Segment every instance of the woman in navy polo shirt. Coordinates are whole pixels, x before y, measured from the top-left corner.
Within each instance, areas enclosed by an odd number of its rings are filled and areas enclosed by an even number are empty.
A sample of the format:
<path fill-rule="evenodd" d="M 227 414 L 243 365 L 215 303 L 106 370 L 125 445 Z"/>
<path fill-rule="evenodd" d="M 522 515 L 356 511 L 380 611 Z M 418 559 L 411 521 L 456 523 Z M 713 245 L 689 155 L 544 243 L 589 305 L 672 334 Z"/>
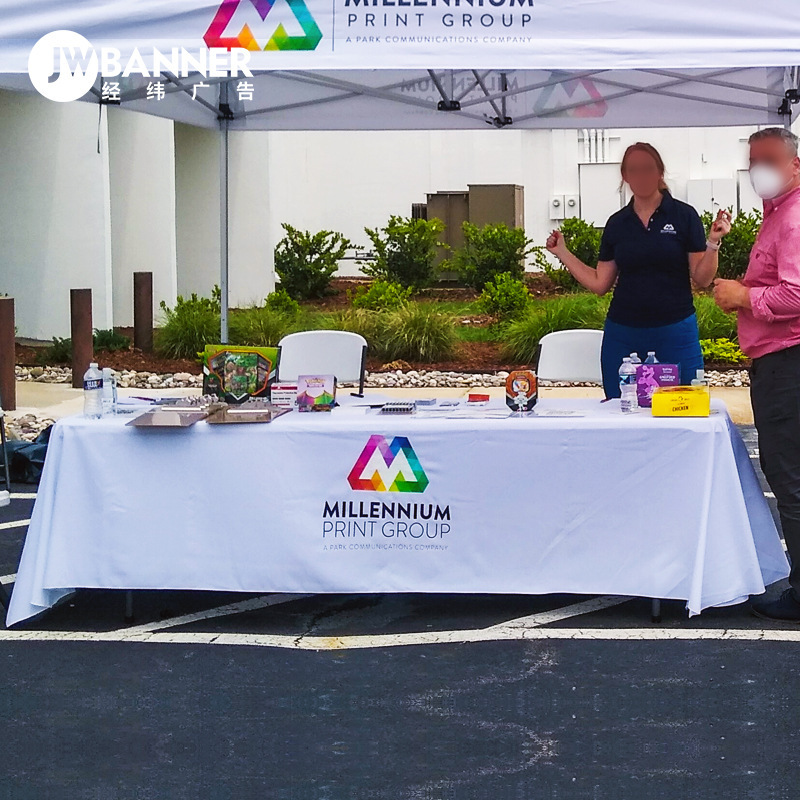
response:
<path fill-rule="evenodd" d="M 689 384 L 703 364 L 692 292 L 692 281 L 700 287 L 710 286 L 717 272 L 720 241 L 730 230 L 730 213 L 720 209 L 707 238 L 701 219 L 694 208 L 672 197 L 664 180 L 665 166 L 659 153 L 652 145 L 639 142 L 627 148 L 621 164 L 622 179 L 630 186 L 633 196 L 628 205 L 610 217 L 603 232 L 597 268 L 589 267 L 570 252 L 560 231 L 553 231 L 546 246 L 585 288 L 602 296 L 616 285 L 605 323 L 601 359 L 604 389 L 607 398 L 620 396 L 618 371 L 624 357 L 636 352 L 644 359 L 649 351 L 654 351 L 660 362 L 680 364 L 682 384 Z"/>

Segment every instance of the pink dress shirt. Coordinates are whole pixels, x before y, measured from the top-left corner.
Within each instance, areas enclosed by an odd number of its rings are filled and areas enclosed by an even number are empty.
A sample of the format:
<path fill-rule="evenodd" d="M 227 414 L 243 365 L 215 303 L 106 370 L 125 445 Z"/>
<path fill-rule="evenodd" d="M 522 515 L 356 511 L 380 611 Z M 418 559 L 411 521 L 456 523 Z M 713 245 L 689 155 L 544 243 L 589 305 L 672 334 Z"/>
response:
<path fill-rule="evenodd" d="M 764 219 L 751 253 L 748 267 L 742 282 L 749 289 L 751 309 L 740 309 L 738 315 L 739 346 L 748 357 L 755 358 L 800 344 L 800 186 L 774 199 L 764 201 Z"/>

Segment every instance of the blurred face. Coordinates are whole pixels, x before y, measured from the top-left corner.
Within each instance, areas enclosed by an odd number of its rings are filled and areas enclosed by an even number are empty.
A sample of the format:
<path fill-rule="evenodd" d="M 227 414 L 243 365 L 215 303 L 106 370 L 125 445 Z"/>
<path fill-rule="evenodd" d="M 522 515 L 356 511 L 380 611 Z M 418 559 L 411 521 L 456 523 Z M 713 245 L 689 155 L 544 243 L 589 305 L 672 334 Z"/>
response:
<path fill-rule="evenodd" d="M 650 197 L 659 191 L 663 176 L 653 156 L 646 152 L 637 150 L 629 153 L 622 176 L 635 196 Z"/>
<path fill-rule="evenodd" d="M 756 192 L 765 199 L 772 199 L 800 184 L 800 158 L 794 155 L 789 145 L 782 139 L 773 136 L 753 141 L 750 145 L 750 157 L 749 162 L 751 182 Z"/>

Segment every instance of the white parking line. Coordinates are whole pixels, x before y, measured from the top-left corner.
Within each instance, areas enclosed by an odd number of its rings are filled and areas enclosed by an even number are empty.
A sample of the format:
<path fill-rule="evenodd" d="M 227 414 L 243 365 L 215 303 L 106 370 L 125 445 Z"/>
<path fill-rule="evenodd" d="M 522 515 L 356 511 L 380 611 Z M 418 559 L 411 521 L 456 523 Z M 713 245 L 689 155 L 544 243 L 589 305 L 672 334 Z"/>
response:
<path fill-rule="evenodd" d="M 773 492 L 765 491 L 764 496 L 769 499 L 775 499 L 775 496 Z"/>
<path fill-rule="evenodd" d="M 46 641 L 113 642 L 168 644 L 245 646 L 311 650 L 333 650 L 518 640 L 659 641 L 677 640 L 686 641 L 741 641 L 800 642 L 800 630 L 698 629 L 642 628 L 607 629 L 587 628 L 519 628 L 507 627 L 464 631 L 431 631 L 415 633 L 332 637 L 276 634 L 220 633 L 205 632 L 143 633 L 135 637 L 126 636 L 125 631 L 95 632 L 43 631 L 0 631 L 0 641 Z"/>
<path fill-rule="evenodd" d="M 29 519 L 25 519 L 23 520 L 18 520 L 4 523 L 0 523 L 0 530 L 9 529 L 27 526 L 32 521 Z"/>
<path fill-rule="evenodd" d="M 16 573 L 7 575 L 0 576 L 0 583 L 5 584 L 14 582 L 16 578 Z"/>
<path fill-rule="evenodd" d="M 165 620 L 161 620 L 136 626 L 121 629 L 117 632 L 122 634 L 124 638 L 134 638 L 142 634 L 223 616 L 232 615 L 265 608 L 314 596 L 313 594 L 288 594 L 278 593 L 229 604 Z"/>
<path fill-rule="evenodd" d="M 13 499 L 35 499 L 38 495 L 35 493 L 14 493 L 12 492 L 10 496 L 12 500 Z"/>

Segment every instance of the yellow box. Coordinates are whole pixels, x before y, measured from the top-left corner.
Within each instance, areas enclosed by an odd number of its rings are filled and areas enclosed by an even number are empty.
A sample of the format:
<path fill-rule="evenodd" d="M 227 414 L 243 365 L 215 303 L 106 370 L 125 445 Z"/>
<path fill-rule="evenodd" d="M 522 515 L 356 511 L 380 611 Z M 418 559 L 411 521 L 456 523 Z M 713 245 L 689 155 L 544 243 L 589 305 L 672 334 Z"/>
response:
<path fill-rule="evenodd" d="M 707 387 L 699 386 L 675 386 L 671 387 L 659 387 L 652 395 L 652 415 L 660 417 L 676 416 L 685 417 L 704 417 L 710 415 L 710 393 Z"/>

